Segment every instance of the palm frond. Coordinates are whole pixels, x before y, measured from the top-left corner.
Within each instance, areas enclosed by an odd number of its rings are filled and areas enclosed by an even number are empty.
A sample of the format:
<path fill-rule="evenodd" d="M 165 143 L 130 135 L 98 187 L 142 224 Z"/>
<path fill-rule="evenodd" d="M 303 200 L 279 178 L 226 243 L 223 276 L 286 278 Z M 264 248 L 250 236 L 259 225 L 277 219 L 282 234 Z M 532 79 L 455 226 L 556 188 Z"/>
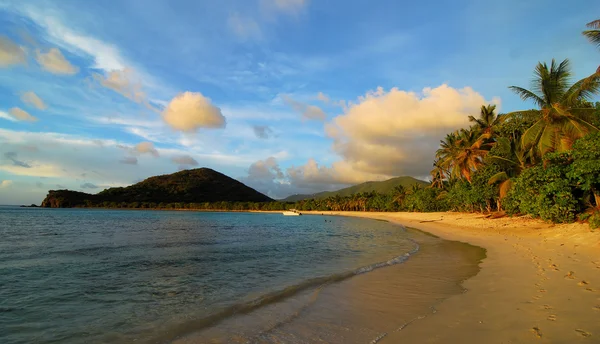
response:
<path fill-rule="evenodd" d="M 502 182 L 510 178 L 506 172 L 499 172 L 491 177 L 488 181 L 488 185 L 492 185 L 498 183 L 498 182 Z"/>
<path fill-rule="evenodd" d="M 582 34 L 593 44 L 599 47 L 600 47 L 600 30 L 587 30 L 582 32 Z"/>
<path fill-rule="evenodd" d="M 500 199 L 501 199 L 505 198 L 508 193 L 513 186 L 514 183 L 512 179 L 508 179 L 506 180 L 500 184 L 500 188 L 499 193 Z"/>
<path fill-rule="evenodd" d="M 534 93 L 533 92 L 521 87 L 515 86 L 509 86 L 509 89 L 513 91 L 515 93 L 520 96 L 521 99 L 526 101 L 528 100 L 532 100 L 535 104 L 541 108 L 545 105 L 545 101 L 540 97 Z"/>
<path fill-rule="evenodd" d="M 591 75 L 578 81 L 571 86 L 563 96 L 563 103 L 568 106 L 576 106 L 580 105 L 583 101 L 587 101 L 593 96 L 600 93 L 600 74 L 595 73 Z"/>
<path fill-rule="evenodd" d="M 596 20 L 595 20 L 586 24 L 587 27 L 593 29 L 600 29 L 600 19 Z"/>

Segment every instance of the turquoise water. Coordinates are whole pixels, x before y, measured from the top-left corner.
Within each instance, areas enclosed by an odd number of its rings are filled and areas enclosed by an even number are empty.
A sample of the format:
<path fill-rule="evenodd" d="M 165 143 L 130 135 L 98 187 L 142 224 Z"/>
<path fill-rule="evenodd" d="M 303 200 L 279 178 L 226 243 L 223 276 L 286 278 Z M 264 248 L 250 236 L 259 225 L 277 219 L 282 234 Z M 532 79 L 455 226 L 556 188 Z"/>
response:
<path fill-rule="evenodd" d="M 400 262 L 417 247 L 401 228 L 385 222 L 351 218 L 315 216 L 286 217 L 278 214 L 221 213 L 63 209 L 0 208 L 0 343 L 91 343 L 166 342 L 211 325 L 240 312 L 248 313 L 270 303 L 277 302 L 305 289 L 346 278 L 354 274 L 367 272 L 373 268 Z"/>

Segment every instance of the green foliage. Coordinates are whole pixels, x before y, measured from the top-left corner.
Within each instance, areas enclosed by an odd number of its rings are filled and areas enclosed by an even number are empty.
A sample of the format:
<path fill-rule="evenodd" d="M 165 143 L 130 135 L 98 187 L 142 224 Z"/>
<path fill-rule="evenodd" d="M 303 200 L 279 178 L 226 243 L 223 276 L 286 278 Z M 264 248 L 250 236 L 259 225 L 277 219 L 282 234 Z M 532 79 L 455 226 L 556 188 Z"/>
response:
<path fill-rule="evenodd" d="M 569 155 L 562 153 L 553 153 L 548 155 L 547 167 L 540 165 L 524 170 L 516 180 L 513 187 L 509 192 L 505 201 L 505 209 L 510 213 L 529 214 L 547 221 L 561 223 L 574 221 L 576 215 L 581 209 L 580 201 L 575 197 L 573 186 L 567 178 L 569 167 L 568 163 Z"/>
<path fill-rule="evenodd" d="M 568 176 L 576 185 L 580 189 L 583 191 L 586 197 L 590 198 L 590 203 L 599 209 L 600 205 L 600 133 L 593 133 L 579 140 L 573 145 L 572 158 L 572 162 Z"/>
<path fill-rule="evenodd" d="M 591 228 L 595 229 L 600 228 L 600 211 L 595 211 L 589 218 L 589 224 Z"/>
<path fill-rule="evenodd" d="M 442 211 L 447 210 L 447 206 L 444 201 L 438 198 L 441 192 L 439 189 L 431 188 L 419 188 L 406 196 L 403 208 L 408 211 L 425 212 L 429 212 Z"/>

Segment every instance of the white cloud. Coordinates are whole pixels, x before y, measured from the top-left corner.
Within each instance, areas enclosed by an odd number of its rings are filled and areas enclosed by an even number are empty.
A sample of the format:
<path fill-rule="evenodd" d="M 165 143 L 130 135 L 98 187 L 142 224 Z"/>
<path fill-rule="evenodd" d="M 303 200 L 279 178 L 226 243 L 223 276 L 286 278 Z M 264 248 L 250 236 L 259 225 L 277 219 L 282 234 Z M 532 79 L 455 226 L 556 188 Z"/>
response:
<path fill-rule="evenodd" d="M 249 17 L 243 16 L 238 13 L 234 13 L 229 15 L 228 21 L 228 25 L 231 31 L 237 36 L 243 39 L 262 39 L 262 32 L 260 27 L 257 22 L 253 19 Z"/>
<path fill-rule="evenodd" d="M 17 107 L 14 107 L 9 110 L 10 115 L 17 120 L 21 121 L 25 121 L 32 122 L 37 121 L 37 118 L 31 115 L 27 112 Z"/>
<path fill-rule="evenodd" d="M 39 110 L 43 110 L 47 109 L 47 106 L 43 100 L 37 96 L 34 92 L 30 91 L 26 92 L 21 95 L 21 99 L 25 104 L 33 106 Z"/>
<path fill-rule="evenodd" d="M 133 150 L 137 153 L 142 154 L 149 154 L 155 157 L 158 157 L 159 155 L 158 151 L 157 151 L 152 142 L 141 142 L 135 146 Z"/>
<path fill-rule="evenodd" d="M 13 183 L 13 181 L 11 180 L 2 180 L 2 182 L 0 182 L 0 188 L 6 188 L 10 187 Z"/>
<path fill-rule="evenodd" d="M 5 36 L 0 36 L 0 67 L 7 67 L 18 64 L 24 64 L 26 61 L 26 55 L 24 49 L 13 42 Z"/>
<path fill-rule="evenodd" d="M 326 115 L 323 110 L 316 106 L 308 104 L 303 103 L 295 100 L 287 95 L 282 95 L 281 97 L 284 102 L 294 110 L 302 115 L 303 118 L 310 120 L 314 120 L 323 121 L 326 119 Z"/>
<path fill-rule="evenodd" d="M 39 50 L 36 50 L 36 59 L 37 61 L 43 69 L 54 74 L 68 75 L 72 75 L 78 73 L 79 69 L 78 67 L 72 65 L 63 55 L 58 48 L 51 48 L 48 52 L 44 53 Z"/>
<path fill-rule="evenodd" d="M 213 105 L 209 99 L 205 97 L 200 93 L 184 92 L 173 98 L 163 112 L 163 120 L 174 129 L 186 132 L 193 132 L 200 128 L 222 128 L 226 126 L 226 121 L 219 108 Z"/>
<path fill-rule="evenodd" d="M 100 69 L 109 72 L 115 70 L 124 70 L 126 65 L 119 51 L 115 46 L 78 32 L 67 27 L 60 21 L 53 11 L 49 9 L 39 10 L 32 6 L 24 6 L 20 10 L 32 20 L 46 29 L 46 31 L 51 38 L 53 42 L 70 51 L 77 53 L 82 52 L 94 58 L 93 69 Z"/>
<path fill-rule="evenodd" d="M 0 111 L 0 118 L 14 122 L 17 120 L 11 116 L 7 113 L 2 111 Z"/>
<path fill-rule="evenodd" d="M 468 116 L 478 114 L 481 105 L 489 103 L 481 95 L 470 88 L 455 89 L 445 84 L 435 88 L 426 88 L 420 93 L 402 91 L 394 88 L 387 92 L 380 88 L 359 98 L 358 103 L 350 105 L 343 115 L 338 116 L 326 125 L 326 132 L 334 140 L 333 150 L 343 158 L 344 166 L 333 167 L 349 173 L 354 170 L 356 173 L 385 176 L 409 175 L 420 176 L 428 174 L 435 151 L 444 135 L 449 132 L 468 125 Z"/>

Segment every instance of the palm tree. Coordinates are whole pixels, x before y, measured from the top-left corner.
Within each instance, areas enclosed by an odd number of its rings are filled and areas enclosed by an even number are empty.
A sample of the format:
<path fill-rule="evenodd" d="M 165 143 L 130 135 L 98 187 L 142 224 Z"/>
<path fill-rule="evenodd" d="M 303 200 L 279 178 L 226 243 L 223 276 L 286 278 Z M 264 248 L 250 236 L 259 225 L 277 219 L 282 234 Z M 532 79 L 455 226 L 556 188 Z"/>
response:
<path fill-rule="evenodd" d="M 591 29 L 583 31 L 583 35 L 590 40 L 590 42 L 596 45 L 600 48 L 600 19 L 599 19 L 586 24 L 586 26 Z"/>
<path fill-rule="evenodd" d="M 523 134 L 520 142 L 531 158 L 542 157 L 547 153 L 557 151 L 562 151 L 570 149 L 573 141 L 599 129 L 588 121 L 594 110 L 587 101 L 593 95 L 600 91 L 600 74 L 594 74 L 573 84 L 569 82 L 571 74 L 569 62 L 567 58 L 559 64 L 553 59 L 549 68 L 546 63 L 538 63 L 534 73 L 535 77 L 532 83 L 532 91 L 516 86 L 508 87 L 523 99 L 532 101 L 540 108 L 536 110 L 528 110 L 507 114 L 508 117 L 515 114 L 523 115 L 524 114 L 539 115 L 539 119 L 527 130 Z"/>
<path fill-rule="evenodd" d="M 488 161 L 497 163 L 503 166 L 504 171 L 498 173 L 492 176 L 488 181 L 489 185 L 499 184 L 499 197 L 497 201 L 497 206 L 498 210 L 502 210 L 502 201 L 506 196 L 514 184 L 514 179 L 519 176 L 524 169 L 528 167 L 525 151 L 521 149 L 521 146 L 513 140 L 508 140 L 505 138 L 501 138 L 497 143 L 501 148 L 505 146 L 505 150 L 509 150 L 511 156 L 507 158 L 499 156 L 488 155 L 487 158 Z"/>
<path fill-rule="evenodd" d="M 469 130 L 461 129 L 459 133 L 459 139 L 457 142 L 457 150 L 455 155 L 453 158 L 453 164 L 451 174 L 458 178 L 464 178 L 471 183 L 472 173 L 483 165 L 483 159 L 487 154 L 492 144 L 485 142 L 490 139 L 490 134 L 484 134 L 480 136 L 473 130 Z"/>
<path fill-rule="evenodd" d="M 434 168 L 430 173 L 431 178 L 431 182 L 430 187 L 435 188 L 443 189 L 444 187 L 444 180 L 446 179 L 447 175 L 447 171 L 443 166 L 441 159 L 436 159 L 433 164 Z"/>
<path fill-rule="evenodd" d="M 592 30 L 587 30 L 583 31 L 583 35 L 593 44 L 595 44 L 599 49 L 600 47 L 600 19 L 598 19 L 587 24 L 586 26 Z M 596 72 L 596 73 L 600 73 L 600 66 L 599 66 Z"/>
<path fill-rule="evenodd" d="M 497 116 L 495 112 L 496 106 L 490 104 L 486 106 L 482 104 L 479 118 L 475 118 L 474 116 L 468 116 L 470 122 L 474 122 L 476 127 L 484 134 L 489 134 L 493 136 L 493 132 L 495 127 L 501 122 L 501 117 Z"/>

